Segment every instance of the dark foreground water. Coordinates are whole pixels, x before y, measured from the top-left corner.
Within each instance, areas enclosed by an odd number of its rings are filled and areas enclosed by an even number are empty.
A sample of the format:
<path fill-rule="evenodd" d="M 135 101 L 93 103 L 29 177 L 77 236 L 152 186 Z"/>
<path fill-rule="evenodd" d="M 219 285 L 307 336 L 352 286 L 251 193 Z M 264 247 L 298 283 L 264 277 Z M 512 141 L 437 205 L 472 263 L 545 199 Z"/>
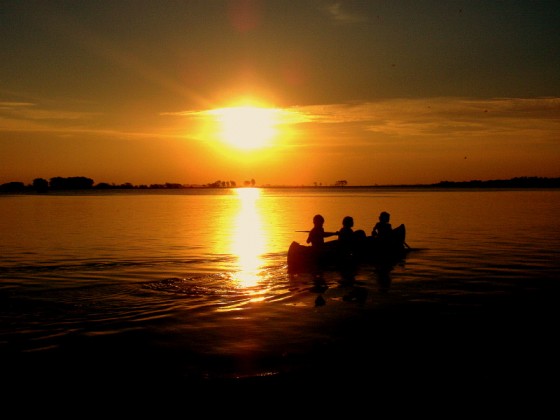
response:
<path fill-rule="evenodd" d="M 3 383 L 13 394 L 74 391 L 87 387 L 100 392 L 131 390 L 153 393 L 211 391 L 254 390 L 271 395 L 273 389 L 314 391 L 329 395 L 366 393 L 372 397 L 398 393 L 467 396 L 475 401 L 500 393 L 515 398 L 538 397 L 541 406 L 553 398 L 549 383 L 558 381 L 558 296 L 560 276 L 560 190 L 459 190 L 324 189 L 273 189 L 193 190 L 0 196 L 0 346 Z M 313 215 L 320 212 L 326 218 L 326 230 L 339 230 L 343 216 L 353 215 L 356 228 L 370 232 L 381 210 L 390 211 L 393 227 L 404 222 L 411 253 L 388 270 L 364 263 L 350 284 L 336 271 L 325 272 L 320 280 L 309 274 L 288 275 L 285 256 L 292 240 L 304 243 Z"/>

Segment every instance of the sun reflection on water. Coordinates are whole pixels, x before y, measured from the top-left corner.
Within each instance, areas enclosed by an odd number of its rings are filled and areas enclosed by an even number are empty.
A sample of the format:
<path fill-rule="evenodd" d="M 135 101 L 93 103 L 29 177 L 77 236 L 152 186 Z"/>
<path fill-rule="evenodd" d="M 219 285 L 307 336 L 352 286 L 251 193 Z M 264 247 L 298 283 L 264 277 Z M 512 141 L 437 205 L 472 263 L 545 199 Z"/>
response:
<path fill-rule="evenodd" d="M 265 230 L 263 227 L 263 219 L 258 207 L 258 202 L 260 198 L 261 192 L 259 188 L 239 188 L 235 190 L 240 201 L 240 209 L 234 221 L 232 232 L 231 253 L 238 258 L 238 270 L 235 274 L 235 278 L 242 287 L 250 287 L 256 285 L 259 281 L 261 277 L 261 268 L 264 263 L 263 256 L 266 250 L 266 245 Z"/>

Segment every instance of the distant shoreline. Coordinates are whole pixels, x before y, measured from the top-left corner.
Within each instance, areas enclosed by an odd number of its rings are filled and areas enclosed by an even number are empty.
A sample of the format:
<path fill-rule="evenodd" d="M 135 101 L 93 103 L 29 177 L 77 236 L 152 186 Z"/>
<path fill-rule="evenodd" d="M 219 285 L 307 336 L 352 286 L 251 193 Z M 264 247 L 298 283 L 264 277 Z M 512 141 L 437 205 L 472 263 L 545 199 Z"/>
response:
<path fill-rule="evenodd" d="M 482 181 L 478 180 L 464 181 L 443 181 L 431 184 L 404 184 L 372 185 L 340 186 L 335 185 L 331 186 L 286 186 L 264 185 L 260 187 L 275 188 L 301 188 L 326 189 L 370 188 L 391 189 L 400 188 L 421 189 L 475 188 L 560 188 L 560 178 L 520 177 L 522 178 L 514 178 L 507 180 L 494 180 Z"/>
<path fill-rule="evenodd" d="M 44 193 L 62 191 L 79 191 L 90 190 L 94 191 L 117 190 L 165 190 L 188 189 L 219 189 L 255 187 L 260 188 L 275 188 L 280 189 L 284 188 L 319 189 L 403 189 L 501 189 L 506 188 L 511 189 L 540 188 L 560 188 L 560 178 L 532 177 L 518 177 L 505 180 L 496 180 L 446 181 L 430 184 L 405 184 L 383 185 L 331 185 L 327 186 L 319 185 L 273 185 L 269 184 L 261 185 L 248 185 L 240 186 L 227 184 L 219 186 L 215 183 L 204 185 L 195 185 L 174 183 L 143 185 L 135 185 L 128 183 L 119 185 L 103 183 L 95 184 L 92 179 L 82 177 L 62 178 L 51 178 L 51 183 L 43 179 L 36 179 L 33 184 L 26 185 L 22 182 L 11 182 L 0 185 L 0 193 Z M 60 182 L 52 182 L 55 179 Z"/>

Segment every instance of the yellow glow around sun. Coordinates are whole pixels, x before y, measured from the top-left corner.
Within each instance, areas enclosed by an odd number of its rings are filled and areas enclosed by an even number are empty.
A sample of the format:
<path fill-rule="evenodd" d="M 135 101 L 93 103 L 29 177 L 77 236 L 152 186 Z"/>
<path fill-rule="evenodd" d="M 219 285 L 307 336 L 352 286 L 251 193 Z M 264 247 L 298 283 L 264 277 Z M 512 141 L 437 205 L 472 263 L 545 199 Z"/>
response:
<path fill-rule="evenodd" d="M 217 118 L 221 128 L 220 137 L 223 141 L 239 149 L 249 150 L 266 147 L 270 144 L 278 132 L 277 126 L 279 123 L 279 110 L 272 108 L 267 108 L 247 105 L 215 109 L 209 112 Z"/>

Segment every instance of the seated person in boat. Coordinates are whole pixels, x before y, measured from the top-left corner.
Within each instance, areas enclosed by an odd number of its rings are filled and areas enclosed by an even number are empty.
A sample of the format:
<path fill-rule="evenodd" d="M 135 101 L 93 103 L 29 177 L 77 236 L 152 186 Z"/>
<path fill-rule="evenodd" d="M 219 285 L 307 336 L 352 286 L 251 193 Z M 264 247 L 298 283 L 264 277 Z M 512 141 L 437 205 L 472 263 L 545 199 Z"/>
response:
<path fill-rule="evenodd" d="M 359 241 L 364 240 L 366 236 L 364 231 L 360 229 L 360 230 L 353 231 L 354 221 L 351 216 L 345 216 L 342 221 L 342 228 L 336 233 L 338 234 L 339 248 L 345 252 L 349 254 L 353 253 L 360 244 Z"/>
<path fill-rule="evenodd" d="M 384 211 L 379 214 L 379 220 L 374 226 L 371 234 L 372 238 L 381 241 L 386 241 L 392 238 L 392 227 L 390 223 L 390 214 Z"/>
<path fill-rule="evenodd" d="M 323 225 L 324 225 L 324 219 L 322 215 L 318 214 L 313 217 L 313 223 L 314 227 L 310 231 L 306 242 L 312 244 L 310 245 L 314 248 L 322 247 L 324 243 L 324 238 L 333 236 L 338 234 L 335 232 L 325 232 Z"/>
<path fill-rule="evenodd" d="M 345 216 L 342 221 L 342 228 L 337 232 L 339 240 L 341 244 L 348 244 L 352 242 L 354 233 L 353 228 L 354 222 L 352 216 Z"/>

